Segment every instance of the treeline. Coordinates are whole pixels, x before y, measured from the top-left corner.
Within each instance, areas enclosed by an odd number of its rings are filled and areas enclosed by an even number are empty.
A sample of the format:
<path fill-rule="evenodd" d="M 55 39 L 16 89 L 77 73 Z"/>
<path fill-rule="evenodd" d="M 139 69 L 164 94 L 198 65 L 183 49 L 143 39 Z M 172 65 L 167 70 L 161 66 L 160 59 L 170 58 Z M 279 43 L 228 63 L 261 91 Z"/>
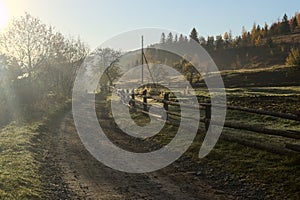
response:
<path fill-rule="evenodd" d="M 27 13 L 18 19 L 13 20 L 5 31 L 0 34 L 0 125 L 6 124 L 12 120 L 22 120 L 30 118 L 39 117 L 70 97 L 75 77 L 79 67 L 89 52 L 88 46 L 78 38 L 68 38 L 59 32 L 55 31 L 54 27 L 46 25 L 36 18 Z"/>
<path fill-rule="evenodd" d="M 179 35 L 175 35 L 171 32 L 167 34 L 162 32 L 159 44 L 162 45 L 169 45 L 174 46 L 189 42 L 193 40 L 200 44 L 210 55 L 220 70 L 224 70 L 258 68 L 262 68 L 277 65 L 299 65 L 300 59 L 300 33 L 300 13 L 296 13 L 293 17 L 289 18 L 285 14 L 282 19 L 270 25 L 270 26 L 266 23 L 262 26 L 254 23 L 252 29 L 248 31 L 243 27 L 241 35 L 233 37 L 231 31 L 226 32 L 222 35 L 204 37 L 199 35 L 195 27 L 192 29 L 188 37 L 181 34 Z M 178 62 L 173 64 L 178 66 Z"/>
<path fill-rule="evenodd" d="M 254 23 L 252 28 L 249 32 L 243 26 L 241 35 L 233 37 L 231 31 L 215 36 L 209 36 L 205 38 L 199 35 L 195 27 L 190 33 L 189 38 L 181 34 L 179 35 L 175 34 L 174 36 L 171 32 L 167 34 L 162 32 L 160 42 L 162 44 L 167 44 L 176 43 L 187 42 L 192 39 L 201 44 L 204 48 L 218 50 L 216 49 L 232 48 L 249 46 L 272 45 L 272 37 L 277 36 L 285 35 L 295 33 L 300 33 L 300 13 L 296 13 L 293 17 L 289 18 L 285 13 L 283 18 L 274 23 L 270 26 L 266 23 L 262 26 L 258 24 Z"/>

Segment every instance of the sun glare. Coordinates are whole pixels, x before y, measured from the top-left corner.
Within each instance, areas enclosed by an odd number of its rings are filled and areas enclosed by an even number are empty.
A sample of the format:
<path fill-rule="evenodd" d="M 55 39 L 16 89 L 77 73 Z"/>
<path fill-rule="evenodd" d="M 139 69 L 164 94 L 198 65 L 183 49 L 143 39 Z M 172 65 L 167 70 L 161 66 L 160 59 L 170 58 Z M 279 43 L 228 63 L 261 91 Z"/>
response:
<path fill-rule="evenodd" d="M 4 0 L 0 0 L 0 30 L 4 28 L 7 25 L 9 17 L 8 13 L 8 9 L 6 3 L 5 4 Z"/>

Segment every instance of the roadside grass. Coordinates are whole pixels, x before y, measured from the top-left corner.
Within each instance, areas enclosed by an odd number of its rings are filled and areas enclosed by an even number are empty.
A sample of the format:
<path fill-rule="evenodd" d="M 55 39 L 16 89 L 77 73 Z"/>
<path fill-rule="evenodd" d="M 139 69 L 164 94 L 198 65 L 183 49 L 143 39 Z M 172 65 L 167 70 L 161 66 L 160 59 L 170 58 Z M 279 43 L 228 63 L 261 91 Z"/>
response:
<path fill-rule="evenodd" d="M 35 151 L 33 147 L 34 145 L 32 141 L 38 134 L 37 129 L 38 131 L 39 123 L 35 123 L 33 124 L 19 126 L 12 124 L 4 128 L 0 132 L 0 199 L 40 199 L 42 192 L 42 185 L 39 173 L 39 168 L 40 164 L 35 158 Z"/>
<path fill-rule="evenodd" d="M 70 109 L 70 100 L 58 102 L 53 103 L 51 107 L 47 109 L 46 114 L 41 115 L 39 119 L 33 119 L 28 122 L 20 122 L 22 123 L 13 122 L 0 130 L 0 199 L 42 199 L 46 191 L 45 190 L 43 179 L 40 169 L 43 159 L 43 150 L 40 145 L 40 136 L 41 132 L 45 132 L 49 123 L 53 123 L 63 113 Z"/>

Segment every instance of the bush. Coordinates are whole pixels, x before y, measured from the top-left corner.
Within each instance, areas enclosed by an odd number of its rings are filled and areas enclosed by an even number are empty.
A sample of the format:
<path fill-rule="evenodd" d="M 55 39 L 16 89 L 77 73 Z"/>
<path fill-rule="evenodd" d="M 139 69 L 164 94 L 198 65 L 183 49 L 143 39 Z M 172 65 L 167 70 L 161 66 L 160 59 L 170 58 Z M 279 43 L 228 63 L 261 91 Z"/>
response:
<path fill-rule="evenodd" d="M 300 66 L 300 50 L 297 48 L 292 48 L 287 58 L 286 59 L 286 65 L 299 66 Z"/>

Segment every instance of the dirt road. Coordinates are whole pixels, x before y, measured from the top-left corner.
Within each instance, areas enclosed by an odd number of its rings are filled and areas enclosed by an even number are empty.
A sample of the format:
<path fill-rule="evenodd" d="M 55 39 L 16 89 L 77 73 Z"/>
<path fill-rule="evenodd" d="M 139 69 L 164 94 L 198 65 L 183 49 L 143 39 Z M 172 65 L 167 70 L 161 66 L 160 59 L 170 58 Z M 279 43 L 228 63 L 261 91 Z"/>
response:
<path fill-rule="evenodd" d="M 43 136 L 41 144 L 45 150 L 43 154 L 45 161 L 41 169 L 46 190 L 45 199 L 105 199 L 109 200 L 120 199 L 128 199 L 132 200 L 137 199 L 178 199 L 182 200 L 209 199 L 237 199 L 236 195 L 232 196 L 232 191 L 223 191 L 214 187 L 206 181 L 202 180 L 201 176 L 194 171 L 189 171 L 181 167 L 177 162 L 165 168 L 155 172 L 142 174 L 133 174 L 121 172 L 115 170 L 107 167 L 92 157 L 82 144 L 76 131 L 71 113 L 67 113 L 59 123 L 52 125 L 47 132 Z M 119 131 L 114 123 L 103 114 L 99 119 L 106 134 L 119 145 L 126 144 L 128 149 L 135 148 L 139 145 L 134 141 L 128 142 L 127 136 Z M 147 144 L 142 146 L 146 148 Z"/>

